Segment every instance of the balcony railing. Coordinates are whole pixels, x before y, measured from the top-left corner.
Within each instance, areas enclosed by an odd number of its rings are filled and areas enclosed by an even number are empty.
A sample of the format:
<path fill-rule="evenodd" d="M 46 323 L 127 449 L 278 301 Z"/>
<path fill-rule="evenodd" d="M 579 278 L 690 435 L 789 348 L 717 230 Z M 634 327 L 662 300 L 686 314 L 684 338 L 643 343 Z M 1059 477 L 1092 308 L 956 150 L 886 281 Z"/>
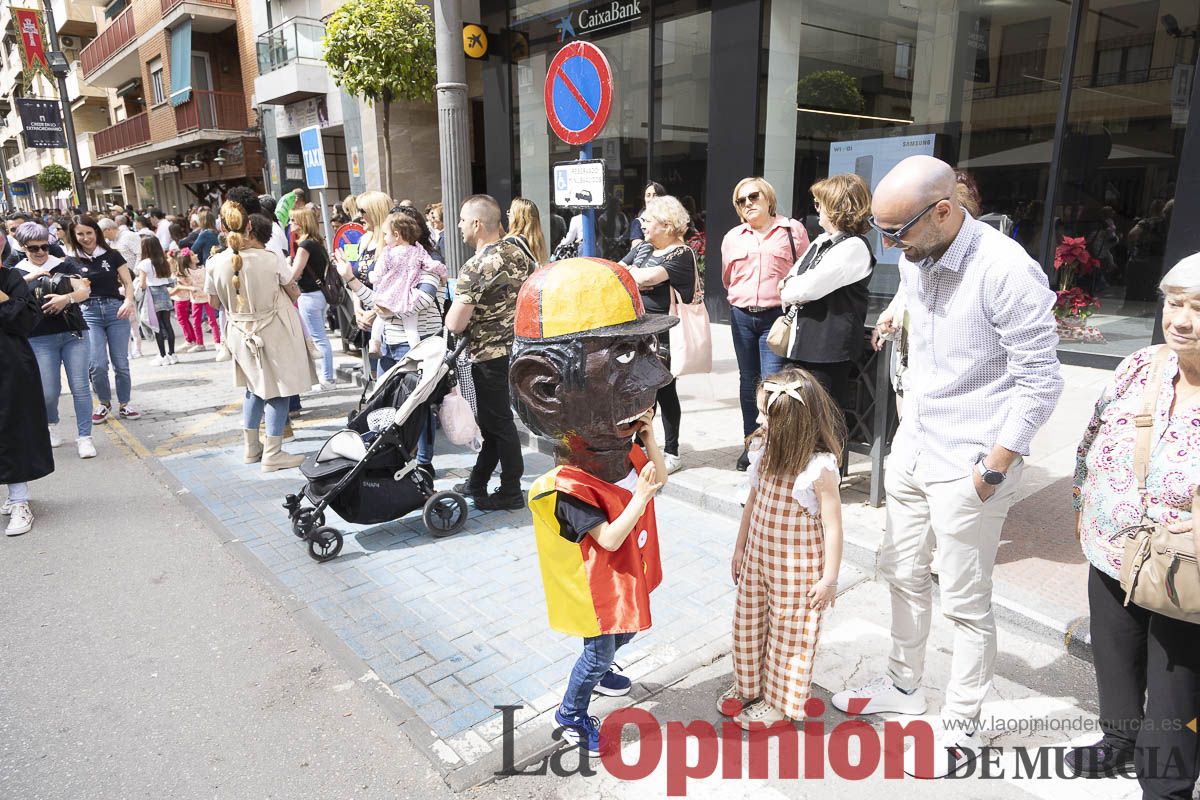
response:
<path fill-rule="evenodd" d="M 191 100 L 175 108 L 177 133 L 182 133 L 198 130 L 245 130 L 248 126 L 245 94 L 239 93 L 207 91 L 193 91 Z"/>
<path fill-rule="evenodd" d="M 81 51 L 80 56 L 85 76 L 89 76 L 117 52 L 135 39 L 135 31 L 132 5 L 113 20 L 97 37 Z"/>
<path fill-rule="evenodd" d="M 232 9 L 234 5 L 233 0 L 192 0 L 202 5 L 209 5 L 225 7 Z M 161 12 L 164 17 L 173 9 L 185 0 L 160 0 L 161 8 Z"/>
<path fill-rule="evenodd" d="M 257 57 L 260 75 L 283 67 L 297 59 L 322 60 L 322 52 L 321 41 L 325 33 L 325 25 L 318 20 L 307 18 L 294 18 L 260 35 L 257 40 Z"/>
<path fill-rule="evenodd" d="M 1134 85 L 1143 83 L 1171 80 L 1174 67 L 1160 67 L 1151 69 L 1128 70 L 1124 72 L 1117 72 L 1077 75 L 1072 78 L 1072 87 L 1076 89 L 1103 86 Z M 1061 83 L 1057 80 L 1023 76 L 1020 80 L 1012 81 L 993 86 L 982 87 L 972 91 L 971 96 L 973 100 L 1029 94 L 1059 92 Z"/>
<path fill-rule="evenodd" d="M 144 112 L 110 127 L 94 133 L 94 145 L 97 156 L 102 157 L 148 143 L 150 139 L 149 112 Z"/>

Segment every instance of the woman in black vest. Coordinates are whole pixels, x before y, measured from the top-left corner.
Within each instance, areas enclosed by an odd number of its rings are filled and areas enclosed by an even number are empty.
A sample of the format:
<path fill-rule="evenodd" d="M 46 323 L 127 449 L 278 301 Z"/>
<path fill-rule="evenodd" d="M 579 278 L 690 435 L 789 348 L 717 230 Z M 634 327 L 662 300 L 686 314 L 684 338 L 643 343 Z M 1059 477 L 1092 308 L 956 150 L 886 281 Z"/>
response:
<path fill-rule="evenodd" d="M 862 235 L 869 229 L 870 191 L 863 179 L 854 174 L 838 174 L 817 182 L 810 188 L 824 233 L 816 238 L 780 284 L 780 296 L 786 312 L 795 318 L 787 354 L 789 360 L 811 372 L 841 407 L 847 402 L 849 367 L 862 345 L 868 302 L 868 287 L 875 262 L 869 243 Z"/>

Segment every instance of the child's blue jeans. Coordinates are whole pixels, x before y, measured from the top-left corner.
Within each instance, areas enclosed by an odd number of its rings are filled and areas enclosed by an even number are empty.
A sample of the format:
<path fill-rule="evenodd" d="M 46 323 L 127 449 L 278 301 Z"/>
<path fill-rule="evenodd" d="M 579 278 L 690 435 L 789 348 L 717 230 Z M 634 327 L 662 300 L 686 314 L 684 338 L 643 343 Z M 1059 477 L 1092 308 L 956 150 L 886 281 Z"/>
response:
<path fill-rule="evenodd" d="M 563 715 L 574 718 L 586 715 L 593 690 L 601 678 L 612 666 L 616 651 L 629 642 L 636 633 L 623 633 L 621 634 L 604 634 L 594 637 L 584 637 L 583 642 L 583 651 L 573 668 L 568 683 L 561 709 Z"/>

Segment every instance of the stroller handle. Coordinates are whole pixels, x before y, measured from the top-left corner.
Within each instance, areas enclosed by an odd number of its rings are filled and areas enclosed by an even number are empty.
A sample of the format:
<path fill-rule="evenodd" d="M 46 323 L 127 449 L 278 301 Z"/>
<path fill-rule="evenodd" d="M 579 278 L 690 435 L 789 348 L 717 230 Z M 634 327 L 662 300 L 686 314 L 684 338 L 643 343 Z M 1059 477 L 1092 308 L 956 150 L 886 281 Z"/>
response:
<path fill-rule="evenodd" d="M 445 356 L 444 363 L 448 366 L 453 366 L 457 361 L 458 357 L 464 350 L 469 340 L 468 334 L 457 335 L 451 334 L 448 329 L 444 329 L 443 333 L 448 342 L 452 335 L 456 336 L 457 342 L 452 350 Z"/>

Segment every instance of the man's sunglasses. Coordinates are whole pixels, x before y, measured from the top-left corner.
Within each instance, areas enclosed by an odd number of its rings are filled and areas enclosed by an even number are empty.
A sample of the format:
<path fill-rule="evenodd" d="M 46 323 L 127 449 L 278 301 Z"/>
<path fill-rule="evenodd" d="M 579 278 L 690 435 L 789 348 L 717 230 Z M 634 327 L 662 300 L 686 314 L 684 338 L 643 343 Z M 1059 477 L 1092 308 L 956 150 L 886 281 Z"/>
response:
<path fill-rule="evenodd" d="M 744 208 L 750 203 L 756 203 L 761 199 L 762 195 L 760 191 L 755 191 L 736 199 L 736 203 L 739 208 Z"/>
<path fill-rule="evenodd" d="M 929 204 L 920 212 L 901 227 L 894 229 L 885 229 L 878 225 L 873 215 L 868 218 L 868 224 L 885 239 L 897 245 L 903 245 L 902 237 L 918 223 L 927 213 L 941 202 L 951 198 L 944 197 Z"/>
<path fill-rule="evenodd" d="M 37 245 L 29 244 L 25 246 L 26 252 L 49 252 L 49 245 Z"/>

